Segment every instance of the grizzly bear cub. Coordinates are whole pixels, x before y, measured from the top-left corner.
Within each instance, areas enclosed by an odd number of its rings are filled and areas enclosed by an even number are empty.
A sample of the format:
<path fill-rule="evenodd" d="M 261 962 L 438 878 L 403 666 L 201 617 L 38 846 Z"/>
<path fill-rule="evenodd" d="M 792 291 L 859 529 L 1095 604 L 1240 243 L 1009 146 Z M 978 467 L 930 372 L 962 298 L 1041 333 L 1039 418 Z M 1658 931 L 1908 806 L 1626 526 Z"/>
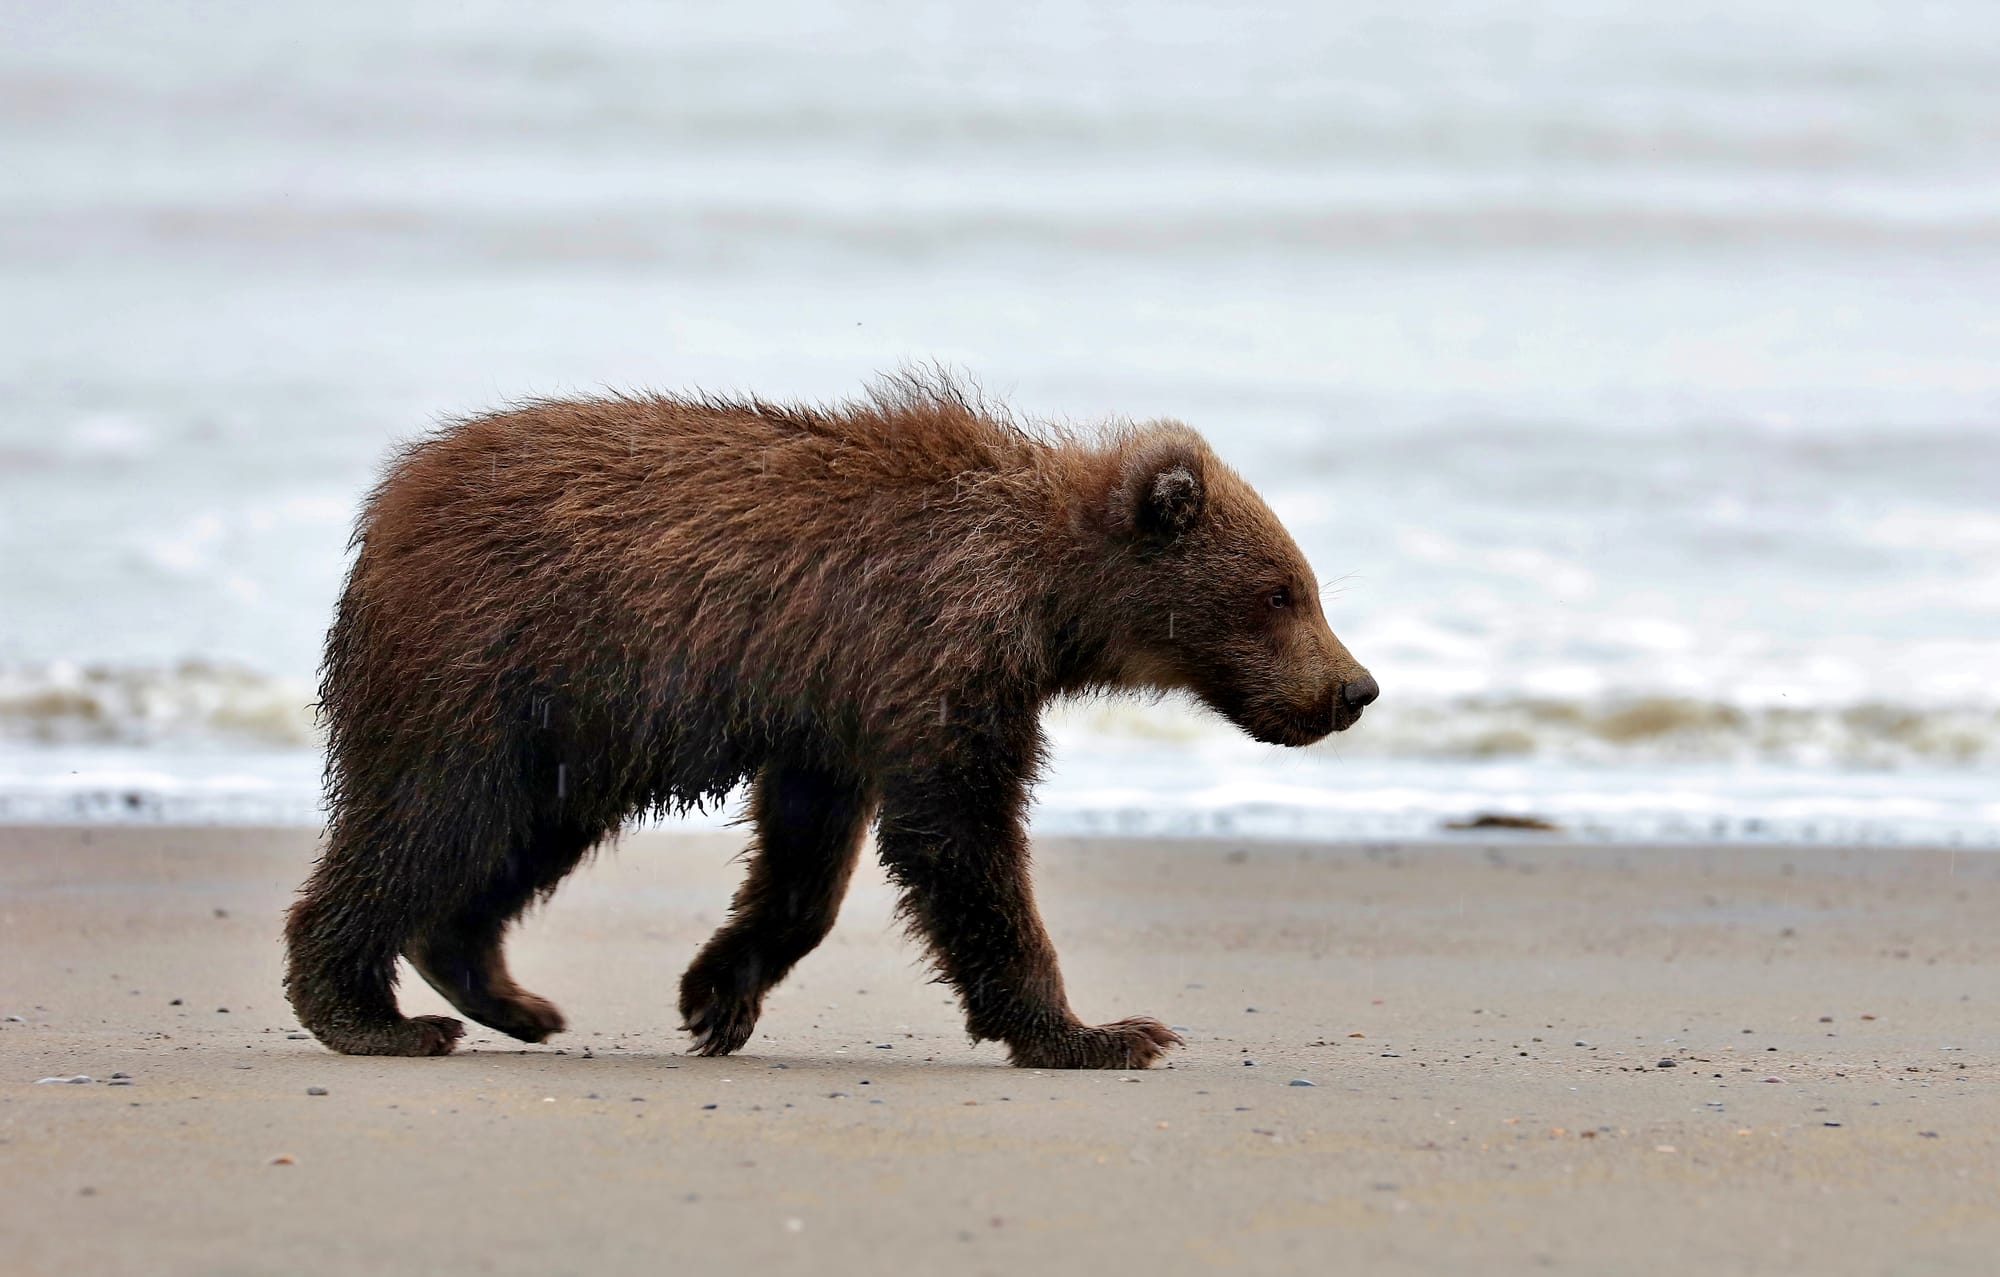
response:
<path fill-rule="evenodd" d="M 1139 1069 L 1180 1039 L 1153 1018 L 1087 1026 L 1073 1013 L 1031 890 L 1024 816 L 1044 748 L 1037 715 L 1050 698 L 1107 689 L 1185 689 L 1261 741 L 1299 747 L 1353 724 L 1378 687 L 1329 630 L 1310 567 L 1267 505 L 1185 425 L 1119 426 L 1094 439 L 1019 421 L 941 379 L 906 374 L 838 408 L 657 395 L 541 403 L 453 424 L 402 452 L 371 496 L 354 535 L 358 551 L 327 641 L 320 706 L 329 737 L 327 846 L 289 915 L 287 992 L 302 1024 L 333 1050 L 363 1055 L 443 1055 L 463 1032 L 458 1019 L 402 1016 L 392 993 L 399 956 L 465 1016 L 529 1042 L 565 1027 L 555 1006 L 514 983 L 501 951 L 508 925 L 628 819 L 719 800 L 746 779 L 756 845 L 727 922 L 682 979 L 679 1011 L 699 1053 L 721 1056 L 750 1038 L 766 993 L 829 932 L 870 825 L 905 919 L 961 1002 L 972 1039 L 1003 1042 L 1017 1066 Z"/>

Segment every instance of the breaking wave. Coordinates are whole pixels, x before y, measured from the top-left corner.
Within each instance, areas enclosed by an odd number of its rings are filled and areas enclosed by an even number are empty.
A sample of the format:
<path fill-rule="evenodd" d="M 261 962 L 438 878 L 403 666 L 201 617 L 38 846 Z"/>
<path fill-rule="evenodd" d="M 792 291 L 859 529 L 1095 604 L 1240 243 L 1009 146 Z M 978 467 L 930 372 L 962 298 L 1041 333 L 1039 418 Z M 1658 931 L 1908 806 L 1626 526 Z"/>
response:
<path fill-rule="evenodd" d="M 1373 707 L 1360 727 L 1314 747 L 1344 757 L 1454 762 L 1533 761 L 1598 766 L 1749 762 L 1799 767 L 1883 770 L 1977 767 L 2000 760 L 2000 706 L 1911 708 L 1880 703 L 1815 706 L 1751 706 L 1672 696 L 1616 695 L 1593 699 L 1474 696 L 1439 700 L 1400 700 Z M 309 686 L 229 663 L 189 660 L 162 666 L 54 663 L 0 668 L 0 741 L 26 746 L 138 748 L 201 745 L 281 751 L 318 748 Z M 1060 706 L 1050 720 L 1057 737 L 1083 749 L 1142 743 L 1149 748 L 1190 748 L 1238 736 L 1226 723 L 1182 701 L 1101 700 Z"/>
<path fill-rule="evenodd" d="M 121 666 L 59 662 L 35 666 L 0 667 L 0 740 L 44 746 L 148 746 L 219 744 L 281 750 L 313 748 L 318 740 L 310 707 L 311 693 L 301 685 L 239 666 L 189 659 L 171 666 Z"/>
<path fill-rule="evenodd" d="M 1973 767 L 2000 757 L 2000 707 L 1917 709 L 1873 703 L 1813 707 L 1749 706 L 1668 696 L 1627 695 L 1588 700 L 1482 697 L 1376 706 L 1358 727 L 1313 748 L 1347 757 L 1461 762 L 1538 761 L 1597 766 L 1751 762 L 1799 767 L 1869 769 Z M 1218 720 L 1183 705 L 1104 702 L 1068 708 L 1059 719 L 1065 729 L 1100 738 L 1196 742 L 1231 730 Z"/>

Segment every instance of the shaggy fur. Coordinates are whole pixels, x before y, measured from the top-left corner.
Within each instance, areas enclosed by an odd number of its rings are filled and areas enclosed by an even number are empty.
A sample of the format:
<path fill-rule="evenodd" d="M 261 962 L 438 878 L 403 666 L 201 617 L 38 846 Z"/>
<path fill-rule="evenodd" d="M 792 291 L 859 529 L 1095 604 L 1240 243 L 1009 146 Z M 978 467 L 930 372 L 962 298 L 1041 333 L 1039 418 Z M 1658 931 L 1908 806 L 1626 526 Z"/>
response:
<path fill-rule="evenodd" d="M 1309 567 L 1267 506 L 1184 425 L 1116 427 L 1095 440 L 1024 424 L 936 379 L 905 377 L 834 409 L 663 395 L 542 403 L 454 424 L 402 452 L 368 501 L 325 656 L 321 708 L 329 736 L 327 847 L 290 914 L 288 992 L 300 1021 L 332 1049 L 358 1054 L 444 1054 L 463 1031 L 457 1019 L 400 1015 L 392 992 L 399 955 L 466 1016 L 529 1042 L 564 1028 L 556 1007 L 514 984 L 501 955 L 507 925 L 633 816 L 705 804 L 749 779 L 756 843 L 728 923 L 698 955 L 683 981 L 679 1008 L 698 1052 L 723 1055 L 749 1039 L 765 995 L 830 929 L 870 822 L 908 924 L 961 1000 L 972 1038 L 1003 1041 L 1016 1065 L 1142 1068 L 1178 1039 L 1150 1018 L 1087 1027 L 1073 1015 L 1030 888 L 1023 819 L 1042 749 L 1037 714 L 1051 697 L 1105 689 L 1186 689 L 1262 740 L 1299 746 L 1352 723 L 1376 687 L 1328 629 Z"/>

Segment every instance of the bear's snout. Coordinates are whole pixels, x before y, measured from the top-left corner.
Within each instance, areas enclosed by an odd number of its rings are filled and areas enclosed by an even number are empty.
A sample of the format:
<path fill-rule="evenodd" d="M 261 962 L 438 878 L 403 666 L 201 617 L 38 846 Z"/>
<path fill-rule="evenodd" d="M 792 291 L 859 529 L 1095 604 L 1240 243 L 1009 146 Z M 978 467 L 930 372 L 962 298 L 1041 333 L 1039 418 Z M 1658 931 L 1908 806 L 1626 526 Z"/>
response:
<path fill-rule="evenodd" d="M 1336 687 L 1331 706 L 1331 730 L 1337 732 L 1346 730 L 1360 720 L 1364 708 L 1378 698 L 1380 690 L 1377 680 L 1365 671 L 1361 671 Z"/>
<path fill-rule="evenodd" d="M 1379 686 L 1373 675 L 1363 672 L 1357 677 L 1345 683 L 1341 690 L 1341 699 L 1357 711 L 1376 700 L 1379 695 Z"/>

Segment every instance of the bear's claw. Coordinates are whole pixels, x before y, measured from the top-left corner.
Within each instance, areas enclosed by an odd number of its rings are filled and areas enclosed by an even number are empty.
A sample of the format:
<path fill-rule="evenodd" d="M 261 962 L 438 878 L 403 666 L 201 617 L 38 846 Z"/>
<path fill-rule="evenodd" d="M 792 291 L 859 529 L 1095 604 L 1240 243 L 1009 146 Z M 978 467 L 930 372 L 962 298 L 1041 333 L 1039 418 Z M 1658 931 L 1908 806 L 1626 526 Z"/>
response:
<path fill-rule="evenodd" d="M 506 997 L 496 997 L 483 1009 L 485 1013 L 474 1017 L 487 1025 L 524 1042 L 539 1043 L 567 1028 L 565 1018 L 554 1004 L 536 995 L 523 992 Z"/>
<path fill-rule="evenodd" d="M 352 1055 L 420 1057 L 447 1055 L 452 1052 L 464 1031 L 463 1022 L 451 1017 L 425 1015 L 361 1027 L 308 1025 L 323 1044 L 336 1052 Z"/>
<path fill-rule="evenodd" d="M 1171 1047 L 1183 1044 L 1181 1036 L 1151 1017 L 1134 1017 L 1101 1026 L 1079 1026 L 1047 1040 L 1010 1044 L 1010 1061 L 1017 1067 L 1060 1069 L 1146 1069 Z"/>
<path fill-rule="evenodd" d="M 464 1032 L 464 1024 L 453 1017 L 424 1015 L 412 1018 L 408 1023 L 416 1030 L 407 1036 L 412 1049 L 405 1053 L 414 1056 L 439 1056 L 452 1053 Z"/>
<path fill-rule="evenodd" d="M 753 1033 L 758 1016 L 757 1007 L 710 992 L 683 997 L 682 1009 L 684 1020 L 682 1028 L 694 1038 L 689 1053 L 712 1057 L 731 1054 L 743 1046 Z"/>

